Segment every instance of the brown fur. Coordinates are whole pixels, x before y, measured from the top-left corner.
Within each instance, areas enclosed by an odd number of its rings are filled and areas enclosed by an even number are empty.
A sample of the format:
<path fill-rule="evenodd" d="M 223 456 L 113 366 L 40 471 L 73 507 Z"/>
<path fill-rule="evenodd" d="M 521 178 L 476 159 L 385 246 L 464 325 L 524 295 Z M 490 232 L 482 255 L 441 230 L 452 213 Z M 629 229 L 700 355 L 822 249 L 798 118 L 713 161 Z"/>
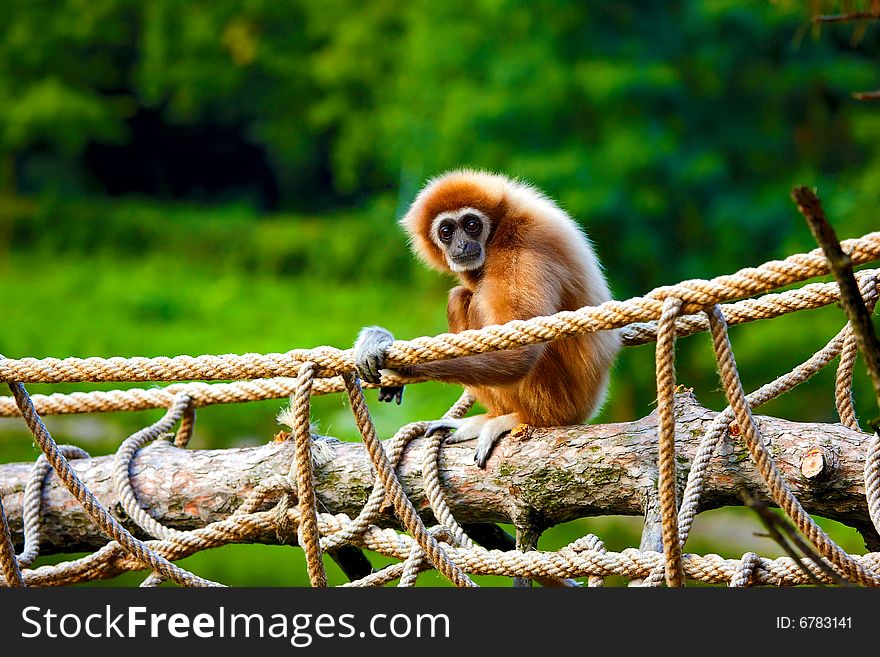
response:
<path fill-rule="evenodd" d="M 443 251 L 430 237 L 432 222 L 439 213 L 471 206 L 486 215 L 491 223 L 483 266 L 477 270 L 456 273 L 462 285 L 450 291 L 448 309 L 449 331 L 456 332 L 600 304 L 612 298 L 590 244 L 567 214 L 536 189 L 496 174 L 464 170 L 449 173 L 429 182 L 400 221 L 410 235 L 414 251 L 432 267 L 451 274 Z M 610 368 L 620 342 L 615 331 L 603 331 L 542 344 L 409 367 L 404 373 L 429 376 L 466 385 L 493 416 L 515 413 L 520 421 L 537 427 L 579 423 L 596 413 L 604 397 Z"/>

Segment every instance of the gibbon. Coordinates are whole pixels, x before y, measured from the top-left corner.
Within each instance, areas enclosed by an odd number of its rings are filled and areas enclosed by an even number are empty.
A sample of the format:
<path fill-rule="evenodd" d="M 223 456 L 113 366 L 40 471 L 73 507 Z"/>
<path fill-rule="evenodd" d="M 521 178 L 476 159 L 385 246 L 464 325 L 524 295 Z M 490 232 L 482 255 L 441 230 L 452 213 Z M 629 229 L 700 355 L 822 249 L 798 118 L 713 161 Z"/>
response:
<path fill-rule="evenodd" d="M 451 333 L 601 304 L 611 297 L 603 272 L 590 243 L 574 221 L 548 197 L 528 184 L 497 174 L 471 170 L 455 170 L 428 181 L 400 222 L 408 233 L 415 254 L 433 268 L 455 275 L 461 284 L 449 291 L 447 314 Z M 430 432 L 455 429 L 448 443 L 476 439 L 475 463 L 483 469 L 496 442 L 519 423 L 541 427 L 581 423 L 596 413 L 604 400 L 611 366 L 621 343 L 617 331 L 602 331 L 534 345 L 395 369 L 399 375 L 426 377 L 465 385 L 488 413 L 459 420 L 437 420 L 430 425 Z M 375 326 L 363 328 L 354 347 L 356 369 L 363 380 L 378 384 L 387 348 L 395 338 L 386 329 Z M 402 388 L 382 388 L 379 400 L 401 402 Z"/>

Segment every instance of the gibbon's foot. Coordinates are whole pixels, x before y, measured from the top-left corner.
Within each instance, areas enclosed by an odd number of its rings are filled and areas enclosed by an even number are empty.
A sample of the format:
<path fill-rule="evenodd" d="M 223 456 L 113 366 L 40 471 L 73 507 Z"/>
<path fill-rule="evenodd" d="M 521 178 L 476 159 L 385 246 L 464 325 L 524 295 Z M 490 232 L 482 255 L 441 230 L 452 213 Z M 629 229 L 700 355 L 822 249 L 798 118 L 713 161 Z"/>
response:
<path fill-rule="evenodd" d="M 397 405 L 401 405 L 404 390 L 404 386 L 384 386 L 379 388 L 378 401 L 383 402 L 390 402 L 395 401 Z"/>
<path fill-rule="evenodd" d="M 437 433 L 455 431 L 455 433 L 447 436 L 444 442 L 446 444 L 452 444 L 466 441 L 476 439 L 479 435 L 481 428 L 488 419 L 486 415 L 479 415 L 464 419 L 442 419 L 430 422 L 424 436 L 429 437 Z"/>
<path fill-rule="evenodd" d="M 443 442 L 450 444 L 468 441 L 474 439 L 478 440 L 474 456 L 474 461 L 477 466 L 484 470 L 492 450 L 500 438 L 509 432 L 520 423 L 518 418 L 514 413 L 501 416 L 491 417 L 484 415 L 479 415 L 461 420 L 451 419 L 443 419 L 430 422 L 425 434 L 427 438 L 440 432 L 456 431 Z"/>
<path fill-rule="evenodd" d="M 484 469 L 492 450 L 499 440 L 502 437 L 508 433 L 520 423 L 518 417 L 514 414 L 508 414 L 487 419 L 484 423 L 480 431 L 474 457 L 474 461 L 479 468 Z"/>

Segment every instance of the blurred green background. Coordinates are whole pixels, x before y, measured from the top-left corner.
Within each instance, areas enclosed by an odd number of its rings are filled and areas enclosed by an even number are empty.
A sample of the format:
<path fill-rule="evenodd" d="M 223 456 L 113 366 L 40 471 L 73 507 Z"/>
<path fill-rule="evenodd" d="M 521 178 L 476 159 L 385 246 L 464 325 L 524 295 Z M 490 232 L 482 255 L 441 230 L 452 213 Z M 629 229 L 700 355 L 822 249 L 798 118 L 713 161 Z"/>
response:
<path fill-rule="evenodd" d="M 707 278 L 812 248 L 813 241 L 788 196 L 795 183 L 816 186 L 842 239 L 877 229 L 880 200 L 880 106 L 857 102 L 850 92 L 880 87 L 880 31 L 875 23 L 811 27 L 811 14 L 842 9 L 838 3 L 710 1 L 684 2 L 467 1 L 219 0 L 209 3 L 115 0 L 6 0 L 0 19 L 0 288 L 4 294 L 0 352 L 10 357 L 160 355 L 283 351 L 326 344 L 347 348 L 361 326 L 381 323 L 403 339 L 443 332 L 449 279 L 427 271 L 411 257 L 396 221 L 426 178 L 457 166 L 485 167 L 529 180 L 560 201 L 593 238 L 618 299 L 690 277 Z M 841 310 L 831 308 L 732 329 L 734 347 L 748 391 L 802 361 L 841 328 Z M 202 575 L 236 585 L 307 584 L 301 551 L 291 547 L 229 546 L 184 561 Z M 205 409 L 199 415 L 193 448 L 257 445 L 272 437 L 281 400 Z M 737 557 L 747 550 L 779 555 L 746 509 L 712 511 L 699 519 L 687 550 Z M 625 421 L 648 414 L 655 398 L 652 346 L 625 349 L 616 367 L 609 401 L 598 421 Z M 160 416 L 155 412 L 46 419 L 58 442 L 78 443 L 94 454 L 111 453 L 125 436 Z M 460 393 L 454 386 L 427 384 L 408 388 L 403 406 L 381 406 L 368 396 L 383 437 L 407 421 L 437 417 Z M 724 407 L 707 336 L 679 340 L 678 377 L 712 409 Z M 552 550 L 591 530 L 615 550 L 638 544 L 641 518 L 597 518 L 548 530 L 539 547 Z M 832 371 L 761 411 L 803 421 L 835 421 Z M 323 433 L 356 440 L 356 430 L 340 395 L 315 399 L 314 418 Z M 0 419 L 0 461 L 34 460 L 38 453 L 20 422 Z M 878 414 L 863 367 L 857 366 L 856 404 L 864 425 Z M 826 523 L 847 550 L 863 551 L 862 539 L 848 528 Z M 68 391 L 85 386 L 32 386 L 31 392 Z M 113 583 L 135 584 L 142 576 L 127 576 Z M 442 584 L 428 573 L 421 582 Z"/>

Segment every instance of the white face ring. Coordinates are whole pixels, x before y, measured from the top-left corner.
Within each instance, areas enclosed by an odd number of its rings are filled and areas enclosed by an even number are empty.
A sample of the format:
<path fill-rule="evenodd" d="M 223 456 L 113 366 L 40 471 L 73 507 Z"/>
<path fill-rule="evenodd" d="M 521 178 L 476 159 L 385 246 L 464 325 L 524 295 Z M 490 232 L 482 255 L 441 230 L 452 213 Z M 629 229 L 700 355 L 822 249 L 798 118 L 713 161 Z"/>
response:
<path fill-rule="evenodd" d="M 431 239 L 443 252 L 446 258 L 449 268 L 454 272 L 461 272 L 479 269 L 484 264 L 485 258 L 485 246 L 490 228 L 490 222 L 488 217 L 477 209 L 470 207 L 464 207 L 456 210 L 443 212 L 437 215 L 434 219 L 431 226 Z M 446 246 L 440 241 L 438 232 L 440 224 L 446 220 L 453 220 L 457 225 L 464 214 L 472 214 L 480 218 L 483 226 L 482 230 L 478 238 L 483 248 L 483 257 L 472 264 L 465 266 L 456 263 L 450 259 Z"/>

